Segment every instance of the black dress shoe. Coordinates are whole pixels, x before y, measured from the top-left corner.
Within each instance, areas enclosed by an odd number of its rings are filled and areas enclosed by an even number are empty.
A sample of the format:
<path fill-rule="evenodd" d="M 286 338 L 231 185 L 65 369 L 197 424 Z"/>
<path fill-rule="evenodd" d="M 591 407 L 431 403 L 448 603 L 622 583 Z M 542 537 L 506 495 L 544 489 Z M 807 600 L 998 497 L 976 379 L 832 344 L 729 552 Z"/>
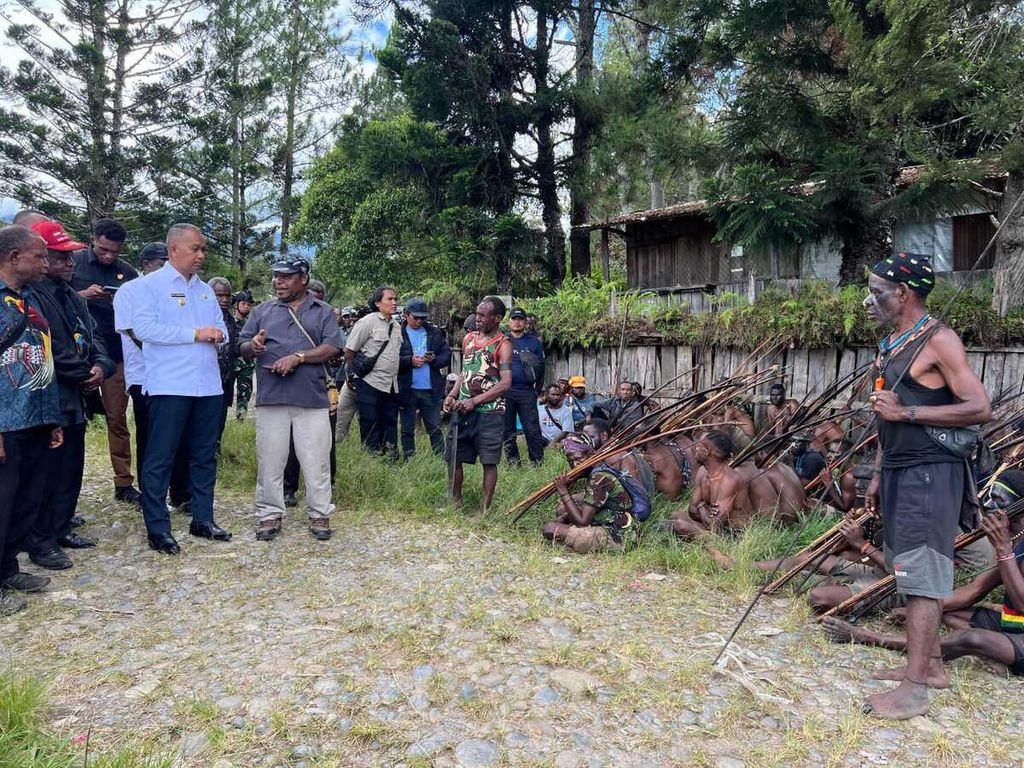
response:
<path fill-rule="evenodd" d="M 79 549 L 91 548 L 96 546 L 96 542 L 88 538 L 77 533 L 72 533 L 58 539 L 58 544 L 62 547 L 66 548 Z"/>
<path fill-rule="evenodd" d="M 86 519 L 82 516 L 75 514 L 69 522 L 71 528 L 77 528 L 82 526 L 86 524 Z"/>
<path fill-rule="evenodd" d="M 228 541 L 233 537 L 231 533 L 221 528 L 215 522 L 196 522 L 194 521 L 190 524 L 189 531 L 191 535 L 217 541 Z"/>
<path fill-rule="evenodd" d="M 115 500 L 128 503 L 137 504 L 141 504 L 141 495 L 138 490 L 131 486 L 115 487 Z"/>
<path fill-rule="evenodd" d="M 51 581 L 49 577 L 41 576 L 23 572 L 19 572 L 3 580 L 0 584 L 3 588 L 23 592 L 38 592 L 43 590 Z"/>
<path fill-rule="evenodd" d="M 55 548 L 53 549 L 29 554 L 30 561 L 43 568 L 54 570 L 63 570 L 73 567 L 73 562 L 61 549 Z"/>
<path fill-rule="evenodd" d="M 180 553 L 180 547 L 172 535 L 168 533 L 160 533 L 158 534 L 149 534 L 148 537 L 149 546 L 153 549 L 164 554 L 175 555 Z"/>

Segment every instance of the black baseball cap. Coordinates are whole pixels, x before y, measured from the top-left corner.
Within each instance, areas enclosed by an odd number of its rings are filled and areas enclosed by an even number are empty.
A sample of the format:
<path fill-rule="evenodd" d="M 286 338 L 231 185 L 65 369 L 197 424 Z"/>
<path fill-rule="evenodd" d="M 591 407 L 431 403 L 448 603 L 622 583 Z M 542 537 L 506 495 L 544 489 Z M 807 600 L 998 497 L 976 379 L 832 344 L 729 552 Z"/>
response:
<path fill-rule="evenodd" d="M 521 308 L 514 308 L 509 315 L 509 319 L 527 319 L 527 314 L 525 310 Z"/>
<path fill-rule="evenodd" d="M 305 259 L 298 257 L 287 257 L 279 260 L 272 265 L 272 273 L 285 274 L 309 274 L 310 270 L 310 265 Z"/>
<path fill-rule="evenodd" d="M 429 312 L 427 304 L 422 298 L 415 297 L 408 300 L 404 306 L 404 312 L 419 318 L 424 319 L 429 318 Z"/>
<path fill-rule="evenodd" d="M 155 260 L 168 260 L 168 250 L 166 244 L 162 242 L 151 242 L 142 249 L 139 256 L 140 263 Z"/>

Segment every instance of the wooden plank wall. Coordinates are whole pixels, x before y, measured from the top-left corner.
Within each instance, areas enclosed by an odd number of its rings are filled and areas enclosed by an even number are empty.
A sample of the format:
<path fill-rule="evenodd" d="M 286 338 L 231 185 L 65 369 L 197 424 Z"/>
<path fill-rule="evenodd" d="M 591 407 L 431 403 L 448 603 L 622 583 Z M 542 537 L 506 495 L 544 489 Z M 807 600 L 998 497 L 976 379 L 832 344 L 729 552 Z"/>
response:
<path fill-rule="evenodd" d="M 582 373 L 587 378 L 589 391 L 605 394 L 613 390 L 615 370 L 619 370 L 619 378 L 639 382 L 649 391 L 689 371 L 688 375 L 667 386 L 665 391 L 670 396 L 695 386 L 703 388 L 737 370 L 747 356 L 748 350 L 720 347 L 701 351 L 687 346 L 626 346 L 620 362 L 617 348 L 573 350 L 567 354 L 559 351 L 549 352 L 546 377 L 549 381 Z M 820 392 L 825 385 L 874 359 L 874 348 L 861 347 L 844 349 L 787 349 L 757 361 L 757 370 L 766 370 L 774 366 L 783 371 L 788 395 L 800 400 L 809 393 Z M 968 363 L 980 377 L 991 395 L 1004 391 L 1010 394 L 1019 394 L 1024 384 L 1024 347 L 999 349 L 968 349 Z M 767 395 L 768 384 L 758 388 L 758 395 Z M 458 362 L 453 360 L 453 369 L 457 370 Z M 842 396 L 849 396 L 849 388 Z"/>

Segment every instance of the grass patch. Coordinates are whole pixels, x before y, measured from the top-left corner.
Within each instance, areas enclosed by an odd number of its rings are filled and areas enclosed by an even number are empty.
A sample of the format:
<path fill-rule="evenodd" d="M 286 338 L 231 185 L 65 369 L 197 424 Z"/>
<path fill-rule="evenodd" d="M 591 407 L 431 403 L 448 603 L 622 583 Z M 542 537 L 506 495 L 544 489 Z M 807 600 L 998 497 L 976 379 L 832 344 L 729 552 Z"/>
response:
<path fill-rule="evenodd" d="M 99 748 L 93 740 L 63 738 L 53 733 L 44 726 L 45 702 L 45 690 L 42 684 L 9 669 L 0 672 L 0 768 L 80 768 L 85 762 L 88 749 L 88 765 L 92 768 L 170 768 L 173 762 L 172 757 L 161 755 L 148 743 L 126 743 Z"/>
<path fill-rule="evenodd" d="M 475 514 L 481 500 L 482 468 L 478 465 L 467 466 L 464 488 L 465 512 L 459 512 L 446 503 L 447 465 L 431 452 L 424 435 L 418 435 L 418 452 L 410 462 L 396 463 L 365 453 L 359 445 L 355 426 L 349 438 L 336 445 L 337 468 L 334 497 L 340 513 L 350 521 L 396 514 L 432 522 L 446 522 L 455 528 L 525 542 L 541 543 L 539 527 L 553 516 L 554 497 L 536 506 L 514 527 L 505 511 L 568 468 L 563 455 L 548 451 L 540 467 L 526 466 L 513 469 L 502 463 L 492 511 L 482 519 Z M 765 575 L 749 567 L 753 561 L 793 551 L 829 528 L 835 521 L 820 514 L 807 515 L 795 525 L 782 527 L 760 520 L 739 537 L 715 537 L 712 543 L 736 561 L 736 568 L 727 572 L 719 570 L 701 544 L 678 542 L 671 533 L 669 521 L 686 503 L 686 499 L 671 501 L 657 495 L 640 547 L 615 557 L 620 572 L 669 571 L 693 577 L 711 578 L 715 586 L 745 596 L 764 581 Z M 223 489 L 251 495 L 256 480 L 255 427 L 252 419 L 240 421 L 230 420 L 225 430 L 218 470 L 218 486 Z M 553 556 L 566 554 L 561 547 L 549 547 Z"/>

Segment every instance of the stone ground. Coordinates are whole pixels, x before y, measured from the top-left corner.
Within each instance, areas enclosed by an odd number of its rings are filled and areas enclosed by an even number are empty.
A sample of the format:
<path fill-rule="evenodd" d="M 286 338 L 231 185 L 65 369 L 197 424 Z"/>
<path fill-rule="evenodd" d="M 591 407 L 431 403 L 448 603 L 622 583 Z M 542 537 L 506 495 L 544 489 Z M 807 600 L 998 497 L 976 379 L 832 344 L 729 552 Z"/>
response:
<path fill-rule="evenodd" d="M 432 524 L 389 512 L 385 520 L 341 512 L 332 542 L 314 542 L 294 515 L 280 540 L 267 544 L 254 541 L 247 497 L 226 492 L 218 497 L 217 519 L 237 534 L 229 545 L 193 540 L 181 515 L 174 522 L 184 553 L 172 559 L 147 550 L 138 513 L 109 501 L 108 466 L 92 466 L 81 506 L 100 547 L 74 556 L 76 568 L 54 575 L 50 591 L 32 599 L 28 610 L 0 624 L 0 648 L 15 667 L 48 679 L 53 727 L 68 736 L 89 732 L 94 745 L 143 738 L 184 766 L 527 766 L 1012 765 L 1024 751 L 1024 731 L 1016 699 L 1020 681 L 997 678 L 970 660 L 953 665 L 953 689 L 934 694 L 932 714 L 903 724 L 880 724 L 857 713 L 861 698 L 890 684 L 871 682 L 865 672 L 897 660 L 884 650 L 829 646 L 811 626 L 799 602 L 774 599 L 757 608 L 737 640 L 725 672 L 713 671 L 710 662 L 748 597 L 720 591 L 699 577 L 629 571 L 613 558 L 575 558 L 545 546 L 484 536 L 452 523 Z"/>

